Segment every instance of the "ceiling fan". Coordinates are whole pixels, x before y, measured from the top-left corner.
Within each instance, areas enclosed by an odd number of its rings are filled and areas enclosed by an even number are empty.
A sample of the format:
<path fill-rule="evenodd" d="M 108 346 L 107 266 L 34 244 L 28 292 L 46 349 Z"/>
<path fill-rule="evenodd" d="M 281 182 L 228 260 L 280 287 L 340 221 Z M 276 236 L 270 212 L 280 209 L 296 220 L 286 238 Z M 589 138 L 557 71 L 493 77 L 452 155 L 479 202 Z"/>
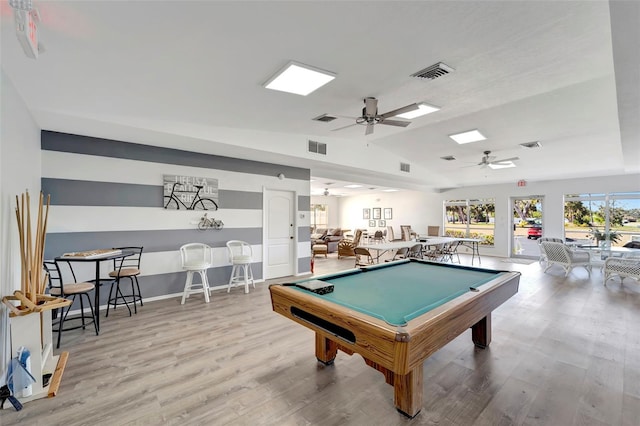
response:
<path fill-rule="evenodd" d="M 486 168 L 488 166 L 507 166 L 513 161 L 519 160 L 519 157 L 513 157 L 499 160 L 495 160 L 496 156 L 490 156 L 491 151 L 483 151 L 484 155 L 479 163 L 475 164 L 482 168 Z"/>
<path fill-rule="evenodd" d="M 365 106 L 362 110 L 362 116 L 355 118 L 356 123 L 331 130 L 333 131 L 337 131 L 356 125 L 366 125 L 365 134 L 366 135 L 372 134 L 374 130 L 374 125 L 379 124 L 403 127 L 407 127 L 410 123 L 409 121 L 395 120 L 391 120 L 390 118 L 401 114 L 419 109 L 418 104 L 414 103 L 379 115 L 377 106 L 378 100 L 373 97 L 365 97 L 364 102 Z"/>

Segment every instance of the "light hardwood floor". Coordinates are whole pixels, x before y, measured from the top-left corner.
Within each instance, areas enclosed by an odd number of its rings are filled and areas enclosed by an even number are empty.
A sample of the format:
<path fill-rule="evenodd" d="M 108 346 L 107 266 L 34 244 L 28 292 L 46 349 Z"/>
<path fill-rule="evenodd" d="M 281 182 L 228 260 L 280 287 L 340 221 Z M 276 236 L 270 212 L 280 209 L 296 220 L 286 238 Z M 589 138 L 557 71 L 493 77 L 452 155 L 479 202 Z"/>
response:
<path fill-rule="evenodd" d="M 504 262 L 500 259 L 482 257 L 482 266 L 522 271 L 519 293 L 493 312 L 493 342 L 486 351 L 475 348 L 467 331 L 424 362 L 424 402 L 422 412 L 413 420 L 406 419 L 393 408 L 393 388 L 385 383 L 382 375 L 366 365 L 358 354 L 351 357 L 339 352 L 334 366 L 324 367 L 315 361 L 313 332 L 271 311 L 267 282 L 245 295 L 239 286 L 228 295 L 225 290 L 215 291 L 211 303 L 205 305 L 200 294 L 192 297 L 182 306 L 179 298 L 146 303 L 132 318 L 121 308 L 101 322 L 101 335 L 79 330 L 63 334 L 63 349 L 71 352 L 57 397 L 26 403 L 21 413 L 10 409 L 0 411 L 0 425 L 402 425 L 406 424 L 449 425 L 640 425 L 640 284 L 628 279 L 621 285 L 616 279 L 603 286 L 599 267 L 588 277 L 586 270 L 577 267 L 566 279 L 560 269 L 544 274 L 538 262 L 528 265 Z M 330 258 L 316 258 L 316 274 L 350 268 L 354 260 Z"/>

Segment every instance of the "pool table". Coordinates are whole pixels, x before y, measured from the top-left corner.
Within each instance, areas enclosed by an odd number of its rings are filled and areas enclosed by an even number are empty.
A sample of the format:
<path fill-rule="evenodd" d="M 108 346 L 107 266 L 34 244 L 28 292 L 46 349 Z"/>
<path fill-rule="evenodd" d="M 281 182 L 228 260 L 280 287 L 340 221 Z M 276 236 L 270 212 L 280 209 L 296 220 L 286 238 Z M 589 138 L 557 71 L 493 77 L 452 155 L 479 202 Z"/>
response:
<path fill-rule="evenodd" d="M 394 387 L 394 403 L 397 410 L 409 417 L 417 415 L 422 407 L 423 365 L 425 359 L 470 327 L 474 345 L 484 348 L 491 342 L 491 312 L 518 292 L 520 273 L 447 264 L 411 259 L 342 272 L 284 284 L 274 284 L 269 287 L 274 311 L 315 331 L 315 348 L 317 360 L 325 364 L 332 364 L 339 350 L 351 355 L 358 352 L 368 365 L 384 374 L 387 383 Z M 333 285 L 333 292 L 319 294 L 300 287 L 312 283 L 318 285 Z"/>

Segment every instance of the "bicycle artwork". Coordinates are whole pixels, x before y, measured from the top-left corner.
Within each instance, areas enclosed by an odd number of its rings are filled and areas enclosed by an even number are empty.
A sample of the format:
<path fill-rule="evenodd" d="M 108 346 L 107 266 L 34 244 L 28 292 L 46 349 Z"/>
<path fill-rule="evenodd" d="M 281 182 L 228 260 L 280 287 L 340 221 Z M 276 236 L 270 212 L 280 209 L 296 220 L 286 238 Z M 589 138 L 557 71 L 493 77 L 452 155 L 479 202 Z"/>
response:
<path fill-rule="evenodd" d="M 218 210 L 218 204 L 214 199 L 207 196 L 201 196 L 204 187 L 207 191 L 212 191 L 211 187 L 196 183 L 190 183 L 186 184 L 175 181 L 171 185 L 171 189 L 169 194 L 164 196 L 163 208 L 173 210 Z M 168 185 L 166 176 L 165 178 L 165 189 Z M 216 182 L 215 192 L 217 195 L 217 180 Z M 194 178 L 187 178 L 187 180 L 191 179 L 198 180 Z M 177 177 L 171 177 L 173 181 Z"/>
<path fill-rule="evenodd" d="M 218 230 L 223 228 L 224 224 L 222 220 L 218 220 L 214 218 L 211 218 L 211 219 L 207 217 L 207 213 L 203 213 L 205 214 L 201 217 L 200 221 L 197 226 L 199 230 L 215 229 Z"/>

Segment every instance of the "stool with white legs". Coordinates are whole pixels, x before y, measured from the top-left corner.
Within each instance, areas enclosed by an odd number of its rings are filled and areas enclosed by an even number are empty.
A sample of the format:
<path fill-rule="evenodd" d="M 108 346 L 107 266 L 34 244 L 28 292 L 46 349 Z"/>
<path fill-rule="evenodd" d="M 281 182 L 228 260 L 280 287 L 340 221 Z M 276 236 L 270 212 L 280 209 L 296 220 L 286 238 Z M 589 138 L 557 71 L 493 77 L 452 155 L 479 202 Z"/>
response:
<path fill-rule="evenodd" d="M 182 268 L 187 271 L 187 275 L 181 303 L 184 304 L 186 299 L 192 294 L 199 293 L 204 293 L 205 302 L 209 303 L 210 289 L 207 277 L 207 270 L 213 266 L 213 252 L 211 247 L 205 244 L 199 243 L 190 243 L 182 246 L 180 249 L 182 264 Z M 201 278 L 201 283 L 193 283 L 193 277 L 194 273 L 198 273 Z"/>
<path fill-rule="evenodd" d="M 227 291 L 229 293 L 232 285 L 236 286 L 240 283 L 244 283 L 245 289 L 245 293 L 249 293 L 249 282 L 255 287 L 251 266 L 252 258 L 252 250 L 251 245 L 246 242 L 237 240 L 232 240 L 227 242 L 227 246 L 229 254 L 229 259 L 232 265 L 232 270 Z"/>

